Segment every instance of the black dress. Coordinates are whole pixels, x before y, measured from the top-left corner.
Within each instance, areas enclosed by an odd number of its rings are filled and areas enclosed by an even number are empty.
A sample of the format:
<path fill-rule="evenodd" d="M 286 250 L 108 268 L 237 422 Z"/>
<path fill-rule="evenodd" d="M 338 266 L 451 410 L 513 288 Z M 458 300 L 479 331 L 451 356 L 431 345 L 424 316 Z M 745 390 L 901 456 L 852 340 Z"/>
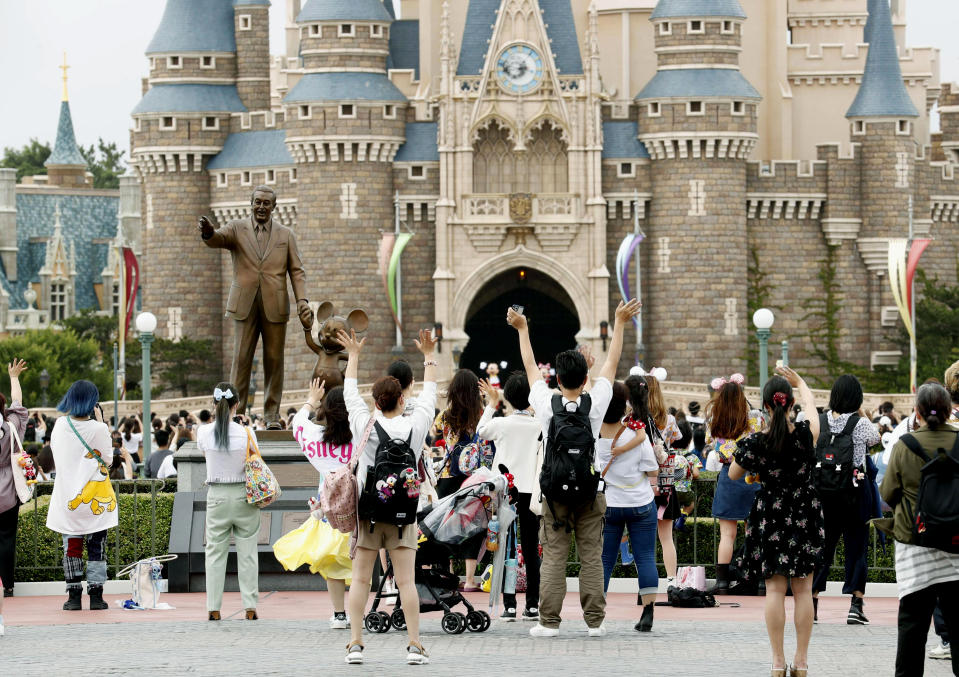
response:
<path fill-rule="evenodd" d="M 745 546 L 736 564 L 747 580 L 767 579 L 775 575 L 802 577 L 813 573 L 824 542 L 824 531 L 821 504 L 813 482 L 812 473 L 815 466 L 815 452 L 808 421 L 797 423 L 794 431 L 788 434 L 779 453 L 768 449 L 766 434 L 755 433 L 739 441 L 734 457 L 737 463 L 751 473 L 758 473 L 762 488 L 756 495 L 746 523 Z"/>

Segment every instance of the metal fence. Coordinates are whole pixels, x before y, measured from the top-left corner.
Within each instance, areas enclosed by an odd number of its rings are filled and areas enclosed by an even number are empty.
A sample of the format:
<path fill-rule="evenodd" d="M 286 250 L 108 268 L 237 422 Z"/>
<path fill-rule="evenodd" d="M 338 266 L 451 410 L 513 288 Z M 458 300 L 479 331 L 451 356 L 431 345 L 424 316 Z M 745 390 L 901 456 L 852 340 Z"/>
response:
<path fill-rule="evenodd" d="M 176 489 L 176 477 L 164 479 L 111 480 L 118 501 L 119 525 L 108 532 L 106 544 L 108 577 L 113 578 L 120 569 L 137 560 L 167 552 L 171 517 L 164 508 L 167 504 L 172 512 L 172 496 Z M 19 519 L 16 572 L 16 581 L 63 580 L 62 556 L 63 552 L 61 535 L 46 528 L 46 517 L 53 481 L 37 483 L 33 498 L 21 509 Z"/>

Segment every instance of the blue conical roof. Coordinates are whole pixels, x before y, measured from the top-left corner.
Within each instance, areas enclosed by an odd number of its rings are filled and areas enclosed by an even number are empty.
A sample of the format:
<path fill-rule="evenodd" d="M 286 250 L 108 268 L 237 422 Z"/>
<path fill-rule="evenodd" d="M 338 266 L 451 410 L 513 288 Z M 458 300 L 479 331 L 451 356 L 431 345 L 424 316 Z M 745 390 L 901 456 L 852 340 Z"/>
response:
<path fill-rule="evenodd" d="M 863 42 L 867 43 L 867 44 L 871 42 L 871 35 L 874 25 L 873 19 L 876 11 L 877 0 L 867 0 L 867 7 L 868 17 L 864 29 L 864 35 Z"/>
<path fill-rule="evenodd" d="M 303 8 L 296 19 L 297 23 L 316 21 L 345 20 L 364 21 L 392 21 L 392 16 L 381 0 L 309 0 Z"/>
<path fill-rule="evenodd" d="M 865 69 L 857 96 L 846 114 L 846 118 L 859 117 L 918 117 L 918 111 L 907 93 L 902 76 L 889 7 L 887 0 L 875 0 L 871 5 L 870 21 L 866 24 L 870 32 L 870 44 Z"/>
<path fill-rule="evenodd" d="M 655 20 L 678 17 L 725 17 L 746 19 L 746 15 L 742 8 L 737 0 L 660 0 L 651 14 L 651 20 Z"/>
<path fill-rule="evenodd" d="M 168 0 L 159 26 L 146 51 L 147 55 L 160 53 L 209 51 L 216 52 L 235 52 L 234 17 L 233 0 Z"/>
<path fill-rule="evenodd" d="M 77 145 L 73 128 L 72 118 L 68 101 L 62 101 L 60 111 L 57 134 L 54 150 L 44 164 L 48 167 L 52 166 L 75 165 L 86 166 L 86 162 L 81 154 Z"/>

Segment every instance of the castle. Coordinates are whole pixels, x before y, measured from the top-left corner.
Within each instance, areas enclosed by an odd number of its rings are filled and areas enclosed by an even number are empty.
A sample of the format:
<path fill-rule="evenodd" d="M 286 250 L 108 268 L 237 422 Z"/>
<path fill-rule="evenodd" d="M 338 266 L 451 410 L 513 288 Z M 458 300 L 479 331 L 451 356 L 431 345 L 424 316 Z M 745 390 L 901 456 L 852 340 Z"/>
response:
<path fill-rule="evenodd" d="M 310 301 L 365 308 L 372 321 L 361 378 L 377 374 L 392 354 L 413 358 L 411 342 L 417 327 L 442 327 L 442 369 L 520 358 L 504 314 L 510 304 L 525 305 L 539 359 L 581 342 L 601 354 L 619 295 L 614 270 L 619 243 L 637 228 L 646 236 L 638 250 L 643 316 L 642 344 L 628 327 L 624 365 L 641 353 L 646 365 L 666 366 L 671 380 L 700 381 L 744 368 L 747 339 L 752 332 L 750 279 L 762 274 L 766 302 L 777 307 L 773 339 L 791 337 L 793 362 L 802 366 L 811 349 L 803 301 L 825 294 L 819 274 L 828 257 L 843 293 L 838 348 L 843 359 L 869 366 L 894 363 L 899 355 L 888 339 L 898 321 L 885 273 L 890 239 L 906 237 L 910 215 L 916 234 L 934 237 L 922 267 L 955 282 L 959 211 L 959 87 L 939 85 L 937 49 L 906 49 L 903 0 L 717 0 L 401 0 L 399 20 L 388 0 L 287 0 L 286 55 L 269 56 L 269 0 L 167 0 L 166 12 L 146 52 L 151 67 L 133 116 L 131 156 L 142 186 L 142 306 L 160 317 L 159 336 L 213 337 L 222 347 L 224 373 L 228 373 L 233 327 L 222 315 L 232 278 L 228 256 L 199 245 L 196 217 L 210 213 L 220 222 L 248 215 L 251 189 L 265 183 L 279 193 L 275 219 L 294 229 L 309 276 Z M 381 235 L 397 223 L 413 236 L 401 259 L 402 345 L 396 347 L 392 317 L 376 264 Z M 287 388 L 304 387 L 314 364 L 294 316 L 288 335 Z M 938 103 L 942 132 L 930 134 L 930 110 Z"/>

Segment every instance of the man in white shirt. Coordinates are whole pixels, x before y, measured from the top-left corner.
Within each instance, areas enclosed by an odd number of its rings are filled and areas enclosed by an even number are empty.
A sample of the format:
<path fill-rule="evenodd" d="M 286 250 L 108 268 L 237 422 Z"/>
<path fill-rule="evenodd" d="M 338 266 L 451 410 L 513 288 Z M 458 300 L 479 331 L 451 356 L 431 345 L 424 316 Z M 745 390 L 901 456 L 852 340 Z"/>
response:
<path fill-rule="evenodd" d="M 559 634 L 562 606 L 566 592 L 566 567 L 571 531 L 575 531 L 576 544 L 580 559 L 580 599 L 590 638 L 605 635 L 605 596 L 603 591 L 602 532 L 606 506 L 605 496 L 599 492 L 591 503 L 581 506 L 571 506 L 544 499 L 542 520 L 539 534 L 543 552 L 540 585 L 540 622 L 529 631 L 534 637 L 553 637 Z M 612 339 L 606 361 L 587 396 L 590 402 L 588 417 L 594 439 L 598 437 L 605 413 L 612 397 L 612 384 L 622 350 L 624 326 L 639 312 L 641 304 L 635 300 L 617 306 Z M 523 364 L 530 384 L 530 402 L 542 427 L 548 450 L 553 394 L 543 380 L 532 349 L 527 318 L 510 307 L 506 321 L 518 331 Z M 562 406 L 572 412 L 580 407 L 589 375 L 585 357 L 576 350 L 567 350 L 557 355 L 554 362 Z M 549 462 L 549 452 L 543 464 Z"/>

